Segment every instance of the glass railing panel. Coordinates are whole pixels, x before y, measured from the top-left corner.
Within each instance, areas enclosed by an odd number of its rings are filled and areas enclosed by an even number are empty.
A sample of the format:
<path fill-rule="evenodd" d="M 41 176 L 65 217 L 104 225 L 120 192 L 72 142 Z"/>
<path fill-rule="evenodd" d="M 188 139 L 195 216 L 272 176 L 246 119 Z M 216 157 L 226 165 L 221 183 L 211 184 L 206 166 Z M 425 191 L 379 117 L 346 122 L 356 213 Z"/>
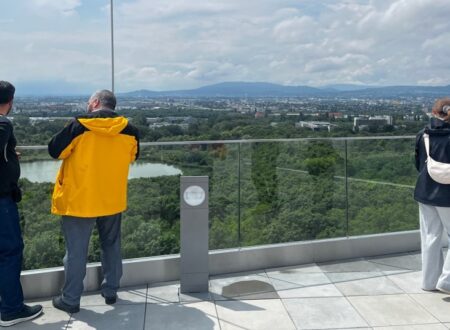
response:
<path fill-rule="evenodd" d="M 243 246 L 266 244 L 346 236 L 346 210 L 344 168 L 345 158 L 344 141 L 318 140 L 316 141 L 271 142 L 241 143 L 240 178 L 241 185 L 240 192 L 241 209 L 240 218 L 240 239 Z"/>
<path fill-rule="evenodd" d="M 410 138 L 382 138 L 376 139 L 332 139 L 222 143 L 218 142 L 142 144 L 140 159 L 131 167 L 129 179 L 128 208 L 123 217 L 122 243 L 124 259 L 179 253 L 180 243 L 180 176 L 209 176 L 210 250 L 216 249 L 338 237 L 418 229 L 418 209 L 412 197 L 416 176 L 413 159 L 414 140 Z M 60 162 L 51 160 L 44 148 L 20 148 L 21 156 L 23 200 L 19 205 L 25 243 L 24 270 L 61 266 L 65 248 L 58 217 L 49 214 L 53 185 Z M 94 231 L 89 252 L 89 263 L 101 260 L 97 233 Z"/>
<path fill-rule="evenodd" d="M 348 141 L 348 171 L 349 227 L 349 236 L 418 229 L 418 211 L 417 204 L 412 197 L 417 174 L 414 164 L 414 139 L 408 138 L 396 139 L 354 140 Z"/>
<path fill-rule="evenodd" d="M 124 212 L 122 226 L 122 251 L 124 259 L 176 253 L 179 253 L 179 175 L 183 172 L 176 163 L 171 161 L 172 155 L 183 154 L 181 148 L 175 147 L 168 150 L 155 146 L 141 147 L 140 159 L 130 168 L 128 191 L 128 210 Z"/>
<path fill-rule="evenodd" d="M 231 144 L 217 143 L 208 145 L 207 154 L 207 163 L 209 167 L 209 182 L 210 190 L 209 211 L 210 221 L 209 244 L 210 249 L 216 249 L 231 248 L 239 246 L 239 231 L 238 233 L 239 219 L 239 146 L 236 144 Z"/>
<path fill-rule="evenodd" d="M 190 144 L 151 146 L 146 146 L 141 149 L 141 157 L 134 167 L 139 168 L 139 176 L 131 176 L 129 183 L 128 210 L 124 214 L 122 242 L 124 258 L 146 257 L 156 255 L 179 253 L 180 239 L 179 235 L 180 219 L 180 175 L 189 176 L 209 176 L 209 182 L 210 249 L 216 249 L 234 247 L 238 246 L 237 220 L 238 216 L 238 148 L 236 144 Z"/>
<path fill-rule="evenodd" d="M 132 258 L 179 253 L 180 199 L 180 175 L 192 176 L 205 175 L 210 178 L 210 249 L 230 248 L 238 246 L 238 144 L 210 143 L 210 144 L 147 145 L 141 148 L 141 157 L 130 169 L 128 192 L 128 210 L 123 214 L 122 243 L 123 258 Z M 60 217 L 51 215 L 50 210 L 53 184 L 61 162 L 49 159 L 46 148 L 39 150 L 21 148 L 22 170 L 21 186 L 24 192 L 23 201 L 19 204 L 25 243 L 24 261 L 26 269 L 37 269 L 62 265 L 65 249 L 60 227 Z M 94 229 L 89 250 L 88 261 L 97 263 L 100 259 L 100 248 L 97 231 Z"/>
<path fill-rule="evenodd" d="M 61 266 L 65 250 L 64 243 L 60 227 L 60 217 L 50 214 L 51 202 L 51 196 L 53 189 L 53 185 L 59 165 L 58 161 L 51 160 L 46 149 L 39 150 L 19 149 L 21 156 L 21 174 L 20 185 L 23 192 L 23 200 L 18 204 L 25 247 L 24 250 L 24 270 Z"/>

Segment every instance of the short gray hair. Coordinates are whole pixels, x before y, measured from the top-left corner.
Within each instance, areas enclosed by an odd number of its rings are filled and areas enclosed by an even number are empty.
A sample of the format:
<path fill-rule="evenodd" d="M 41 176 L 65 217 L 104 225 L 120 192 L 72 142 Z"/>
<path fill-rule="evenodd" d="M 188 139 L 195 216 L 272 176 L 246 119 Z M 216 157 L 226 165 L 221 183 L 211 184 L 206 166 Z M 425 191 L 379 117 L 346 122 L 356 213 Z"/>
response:
<path fill-rule="evenodd" d="M 99 90 L 94 93 L 91 97 L 91 99 L 98 99 L 100 104 L 104 107 L 111 110 L 115 110 L 116 105 L 117 101 L 115 96 L 114 93 L 108 90 Z"/>

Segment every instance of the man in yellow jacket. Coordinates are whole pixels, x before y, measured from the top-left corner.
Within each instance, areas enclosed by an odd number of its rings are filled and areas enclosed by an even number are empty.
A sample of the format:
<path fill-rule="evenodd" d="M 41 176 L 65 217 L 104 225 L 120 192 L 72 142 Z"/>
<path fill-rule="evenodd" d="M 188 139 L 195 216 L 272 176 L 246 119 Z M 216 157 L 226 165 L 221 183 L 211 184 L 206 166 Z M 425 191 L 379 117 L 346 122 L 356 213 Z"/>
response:
<path fill-rule="evenodd" d="M 63 161 L 57 176 L 52 198 L 52 214 L 62 215 L 62 228 L 66 245 L 66 253 L 64 258 L 65 280 L 61 295 L 53 299 L 53 306 L 69 313 L 75 313 L 79 311 L 85 273 L 90 236 L 95 224 L 97 225 L 101 246 L 101 260 L 104 279 L 100 290 L 107 304 L 115 304 L 117 297 L 117 292 L 122 274 L 121 240 L 121 214 L 126 208 L 129 165 L 139 157 L 139 135 L 137 129 L 128 123 L 127 119 L 115 113 L 116 99 L 113 93 L 107 90 L 102 90 L 92 94 L 87 107 L 88 113 L 75 118 L 49 142 L 48 151 L 52 157 Z"/>

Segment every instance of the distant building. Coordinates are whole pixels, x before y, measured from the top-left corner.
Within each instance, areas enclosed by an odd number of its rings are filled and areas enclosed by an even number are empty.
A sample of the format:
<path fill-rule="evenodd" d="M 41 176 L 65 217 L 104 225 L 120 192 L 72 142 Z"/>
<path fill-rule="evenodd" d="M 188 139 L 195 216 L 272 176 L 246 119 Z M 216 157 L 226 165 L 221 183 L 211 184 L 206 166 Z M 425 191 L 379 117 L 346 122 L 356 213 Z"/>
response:
<path fill-rule="evenodd" d="M 420 121 L 422 117 L 421 115 L 404 115 L 403 118 L 404 120 L 409 121 Z"/>
<path fill-rule="evenodd" d="M 162 121 L 162 118 L 158 117 L 147 117 L 146 120 L 147 124 L 151 124 Z"/>
<path fill-rule="evenodd" d="M 188 126 L 197 122 L 197 119 L 194 118 L 190 116 L 185 117 L 181 117 L 169 116 L 167 117 L 147 117 L 146 119 L 149 129 L 153 129 L 152 130 L 168 126 L 177 126 L 183 129 L 184 130 L 186 130 L 190 127 Z"/>
<path fill-rule="evenodd" d="M 308 128 L 314 131 L 331 131 L 333 127 L 337 126 L 328 122 L 314 121 L 300 121 L 295 124 L 296 129 L 301 127 L 304 128 Z"/>
<path fill-rule="evenodd" d="M 363 130 L 371 128 L 376 128 L 389 125 L 393 125 L 393 117 L 388 115 L 387 115 L 382 116 L 359 117 L 354 118 L 354 121 L 353 130 Z"/>
<path fill-rule="evenodd" d="M 328 114 L 328 118 L 339 119 L 345 118 L 344 117 L 342 112 L 329 112 Z"/>
<path fill-rule="evenodd" d="M 255 117 L 256 119 L 260 118 L 264 118 L 265 117 L 265 113 L 263 112 L 258 111 L 256 112 L 255 113 Z"/>
<path fill-rule="evenodd" d="M 33 125 L 34 125 L 39 122 L 46 122 L 63 121 L 68 121 L 72 119 L 72 117 L 29 117 L 30 124 Z"/>
<path fill-rule="evenodd" d="M 148 125 L 149 129 L 153 130 L 164 127 L 171 126 L 177 126 L 184 130 L 186 130 L 189 128 L 189 124 L 183 123 L 179 123 L 175 124 L 175 123 L 162 122 L 158 122 Z"/>

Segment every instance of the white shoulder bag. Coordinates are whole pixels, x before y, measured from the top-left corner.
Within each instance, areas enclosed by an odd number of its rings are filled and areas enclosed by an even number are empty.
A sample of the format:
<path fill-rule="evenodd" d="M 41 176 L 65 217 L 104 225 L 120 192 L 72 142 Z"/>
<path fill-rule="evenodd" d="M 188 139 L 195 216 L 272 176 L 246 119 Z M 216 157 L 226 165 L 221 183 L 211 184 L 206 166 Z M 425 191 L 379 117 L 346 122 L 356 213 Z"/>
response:
<path fill-rule="evenodd" d="M 429 139 L 429 135 L 424 132 L 423 136 L 427 157 L 426 164 L 427 162 L 427 169 L 430 176 L 433 180 L 439 183 L 444 184 L 450 184 L 450 163 L 445 163 L 439 162 L 431 158 L 429 152 L 430 146 Z"/>

